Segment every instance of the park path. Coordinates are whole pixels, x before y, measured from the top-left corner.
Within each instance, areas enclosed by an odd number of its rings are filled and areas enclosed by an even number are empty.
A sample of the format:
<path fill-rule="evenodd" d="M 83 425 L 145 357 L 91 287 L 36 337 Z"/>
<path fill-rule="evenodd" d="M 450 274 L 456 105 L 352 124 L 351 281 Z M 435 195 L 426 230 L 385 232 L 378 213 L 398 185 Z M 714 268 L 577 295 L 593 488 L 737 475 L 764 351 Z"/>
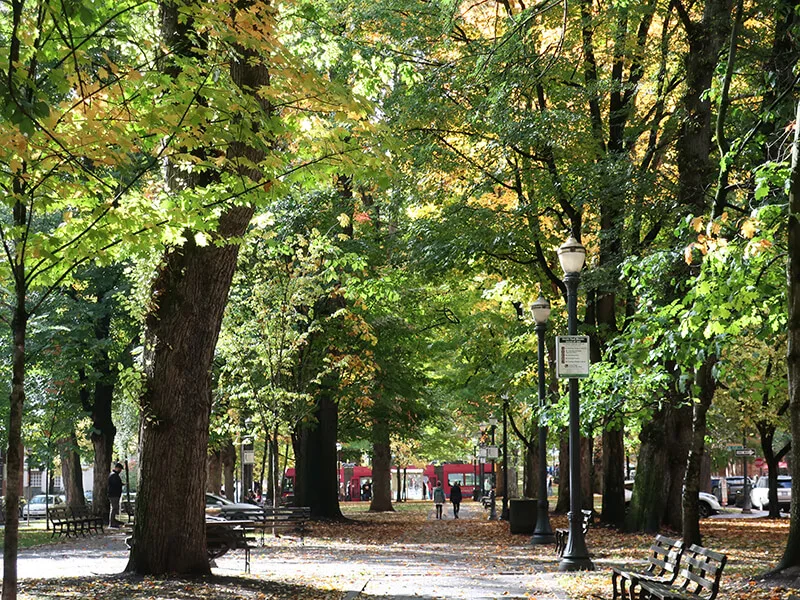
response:
<path fill-rule="evenodd" d="M 566 596 L 558 585 L 556 570 L 532 559 L 525 540 L 511 548 L 495 538 L 494 531 L 508 529 L 506 524 L 486 521 L 486 514 L 479 504 L 469 502 L 462 505 L 461 519 L 453 520 L 451 511 L 443 520 L 436 520 L 433 508 L 424 520 L 403 522 L 403 514 L 395 515 L 396 525 L 389 524 L 375 531 L 355 532 L 355 538 L 339 539 L 307 538 L 304 544 L 295 538 L 278 540 L 268 539 L 266 545 L 253 551 L 253 574 L 273 580 L 325 587 L 331 586 L 345 591 L 344 600 L 432 600 L 436 599 L 493 600 L 564 600 Z M 218 560 L 219 572 L 241 570 L 242 558 L 226 556 Z"/>
<path fill-rule="evenodd" d="M 543 563 L 541 552 L 534 558 L 525 536 L 510 536 L 504 523 L 488 522 L 481 505 L 469 502 L 462 506 L 462 519 L 454 520 L 451 513 L 442 520 L 436 520 L 432 509 L 428 514 L 378 516 L 382 521 L 347 526 L 312 523 L 313 534 L 302 542 L 297 536 L 267 537 L 264 545 L 253 549 L 251 577 L 326 590 L 340 590 L 342 600 L 500 600 L 566 600 L 559 584 L 555 556 L 550 564 Z M 86 577 L 121 573 L 127 562 L 127 550 L 124 543 L 125 533 L 113 532 L 105 535 L 60 542 L 50 546 L 19 551 L 19 579 Z M 217 559 L 215 575 L 242 575 L 245 568 L 243 551 L 235 551 Z"/>

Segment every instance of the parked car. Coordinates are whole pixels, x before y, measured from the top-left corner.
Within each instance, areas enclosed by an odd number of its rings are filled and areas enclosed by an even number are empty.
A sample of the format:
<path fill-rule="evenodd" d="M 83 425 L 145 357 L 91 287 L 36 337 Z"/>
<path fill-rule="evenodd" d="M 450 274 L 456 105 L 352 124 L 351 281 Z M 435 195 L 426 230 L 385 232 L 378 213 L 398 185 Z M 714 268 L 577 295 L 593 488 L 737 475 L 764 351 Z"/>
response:
<path fill-rule="evenodd" d="M 706 518 L 713 514 L 716 514 L 722 511 L 722 507 L 719 503 L 716 497 L 712 494 L 704 492 L 699 492 L 699 506 L 698 504 L 700 518 Z"/>
<path fill-rule="evenodd" d="M 730 506 L 735 505 L 741 507 L 743 504 L 744 476 L 729 476 L 724 478 L 726 482 L 727 493 L 726 504 Z M 720 484 L 720 478 L 712 478 L 712 486 L 711 493 L 716 497 L 719 502 L 722 502 L 722 487 Z"/>
<path fill-rule="evenodd" d="M 769 490 L 769 481 L 767 476 L 760 476 L 757 480 L 751 492 L 752 507 L 763 511 L 769 508 L 769 500 L 768 496 Z M 789 512 L 791 501 L 792 476 L 778 475 L 777 482 L 778 502 L 780 509 Z"/>
<path fill-rule="evenodd" d="M 47 508 L 56 506 L 65 502 L 64 496 L 58 495 L 51 495 L 48 500 L 46 495 L 43 494 L 39 495 L 33 496 L 21 510 L 21 518 L 29 518 L 45 517 Z"/>
<path fill-rule="evenodd" d="M 210 493 L 206 493 L 206 510 L 207 514 L 214 515 L 229 520 L 264 520 L 264 511 L 260 506 L 247 503 L 235 503 L 225 498 Z"/>
<path fill-rule="evenodd" d="M 704 492 L 699 492 L 699 506 L 698 504 L 700 518 L 706 518 L 723 510 L 717 499 L 714 495 Z M 634 482 L 631 480 L 627 480 L 625 484 L 624 496 L 626 505 L 627 506 L 631 500 L 633 492 L 632 491 Z"/>

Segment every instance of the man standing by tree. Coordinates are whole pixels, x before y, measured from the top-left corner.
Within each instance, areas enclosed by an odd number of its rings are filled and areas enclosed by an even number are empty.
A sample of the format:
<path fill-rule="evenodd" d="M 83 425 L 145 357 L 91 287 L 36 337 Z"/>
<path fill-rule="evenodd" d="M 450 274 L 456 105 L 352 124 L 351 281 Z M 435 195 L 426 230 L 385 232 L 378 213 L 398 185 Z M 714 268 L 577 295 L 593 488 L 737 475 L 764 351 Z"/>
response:
<path fill-rule="evenodd" d="M 110 504 L 109 527 L 118 528 L 121 524 L 117 518 L 120 510 L 120 502 L 122 494 L 122 488 L 123 486 L 120 474 L 123 468 L 122 464 L 117 462 L 109 476 L 108 483 L 108 495 Z"/>

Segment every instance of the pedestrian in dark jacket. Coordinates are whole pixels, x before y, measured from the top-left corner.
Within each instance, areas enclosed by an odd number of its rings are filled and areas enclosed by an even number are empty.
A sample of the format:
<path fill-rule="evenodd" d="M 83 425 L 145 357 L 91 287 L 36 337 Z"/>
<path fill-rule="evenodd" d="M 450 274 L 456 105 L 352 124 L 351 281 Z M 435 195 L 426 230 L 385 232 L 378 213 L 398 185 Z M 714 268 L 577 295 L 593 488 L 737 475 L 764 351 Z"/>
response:
<path fill-rule="evenodd" d="M 462 491 L 460 486 L 460 482 L 456 481 L 451 488 L 450 499 L 453 505 L 454 518 L 457 519 L 459 518 L 460 505 L 462 501 Z"/>
<path fill-rule="evenodd" d="M 120 502 L 122 494 L 123 484 L 120 476 L 123 466 L 121 463 L 116 463 L 108 479 L 108 495 L 110 502 L 110 507 L 109 526 L 115 528 L 120 526 L 121 522 L 117 519 L 120 509 Z"/>

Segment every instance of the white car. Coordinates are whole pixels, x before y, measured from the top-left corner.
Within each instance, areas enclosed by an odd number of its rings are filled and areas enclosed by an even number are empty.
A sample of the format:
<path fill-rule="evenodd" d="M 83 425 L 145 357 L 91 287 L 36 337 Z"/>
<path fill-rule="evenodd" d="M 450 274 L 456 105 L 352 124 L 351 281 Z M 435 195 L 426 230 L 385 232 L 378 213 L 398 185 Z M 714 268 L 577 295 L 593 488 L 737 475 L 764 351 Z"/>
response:
<path fill-rule="evenodd" d="M 706 518 L 713 514 L 715 514 L 722 511 L 722 508 L 717 499 L 713 494 L 703 492 L 699 492 L 699 506 L 698 504 L 700 518 Z"/>
<path fill-rule="evenodd" d="M 769 490 L 769 481 L 767 476 L 760 476 L 751 491 L 751 502 L 753 507 L 763 511 L 769 508 L 769 500 L 768 496 Z M 788 512 L 790 508 L 791 500 L 791 496 L 792 476 L 778 476 L 777 481 L 778 502 L 781 509 Z"/>
<path fill-rule="evenodd" d="M 45 494 L 33 496 L 22 508 L 21 513 L 22 518 L 26 518 L 45 517 L 47 508 L 51 508 L 64 503 L 65 499 L 64 496 L 56 495 L 52 495 L 46 500 Z"/>
<path fill-rule="evenodd" d="M 700 518 L 706 518 L 723 510 L 717 499 L 714 495 L 704 492 L 699 492 L 698 506 Z M 624 497 L 626 505 L 631 501 L 632 495 L 633 481 L 630 480 L 625 482 Z"/>

